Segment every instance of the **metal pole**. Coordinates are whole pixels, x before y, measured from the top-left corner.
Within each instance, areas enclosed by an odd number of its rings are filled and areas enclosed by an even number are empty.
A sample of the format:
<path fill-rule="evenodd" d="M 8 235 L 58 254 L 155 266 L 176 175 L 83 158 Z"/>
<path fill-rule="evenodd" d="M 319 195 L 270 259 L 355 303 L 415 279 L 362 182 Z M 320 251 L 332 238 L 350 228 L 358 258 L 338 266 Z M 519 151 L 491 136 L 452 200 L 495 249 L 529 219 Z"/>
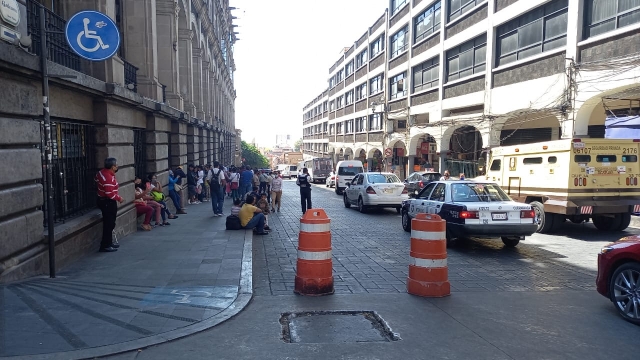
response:
<path fill-rule="evenodd" d="M 49 255 L 49 270 L 50 278 L 55 278 L 55 243 L 54 220 L 54 201 L 53 176 L 51 163 L 52 161 L 52 148 L 51 123 L 49 109 L 49 92 L 47 56 L 47 46 L 46 29 L 45 12 L 44 7 L 39 5 L 40 29 L 42 86 L 43 116 L 45 139 L 45 187 L 47 214 L 48 239 Z"/>

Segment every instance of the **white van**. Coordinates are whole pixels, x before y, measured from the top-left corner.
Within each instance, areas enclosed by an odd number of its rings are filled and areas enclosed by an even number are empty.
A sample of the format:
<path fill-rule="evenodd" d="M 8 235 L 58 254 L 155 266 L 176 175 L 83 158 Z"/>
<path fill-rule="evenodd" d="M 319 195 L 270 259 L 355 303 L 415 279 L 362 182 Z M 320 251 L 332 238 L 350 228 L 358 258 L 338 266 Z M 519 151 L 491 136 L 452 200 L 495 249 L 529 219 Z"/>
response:
<path fill-rule="evenodd" d="M 298 167 L 295 165 L 284 164 L 280 164 L 277 168 L 283 178 L 291 179 L 292 177 L 297 176 Z"/>
<path fill-rule="evenodd" d="M 337 163 L 335 172 L 336 176 L 335 181 L 335 194 L 342 195 L 343 191 L 346 187 L 346 184 L 352 180 L 357 174 L 364 172 L 363 165 L 361 161 L 353 160 L 345 160 Z"/>

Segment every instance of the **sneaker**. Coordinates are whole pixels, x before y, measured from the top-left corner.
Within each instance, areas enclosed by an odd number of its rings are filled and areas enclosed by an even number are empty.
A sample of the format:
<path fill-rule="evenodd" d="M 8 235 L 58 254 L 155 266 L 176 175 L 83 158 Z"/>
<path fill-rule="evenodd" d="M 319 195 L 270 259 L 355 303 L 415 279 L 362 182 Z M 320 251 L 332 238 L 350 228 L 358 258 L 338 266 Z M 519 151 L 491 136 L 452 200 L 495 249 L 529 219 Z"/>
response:
<path fill-rule="evenodd" d="M 119 249 L 117 249 L 113 247 L 109 247 L 105 248 L 102 248 L 98 251 L 101 252 L 115 252 Z"/>

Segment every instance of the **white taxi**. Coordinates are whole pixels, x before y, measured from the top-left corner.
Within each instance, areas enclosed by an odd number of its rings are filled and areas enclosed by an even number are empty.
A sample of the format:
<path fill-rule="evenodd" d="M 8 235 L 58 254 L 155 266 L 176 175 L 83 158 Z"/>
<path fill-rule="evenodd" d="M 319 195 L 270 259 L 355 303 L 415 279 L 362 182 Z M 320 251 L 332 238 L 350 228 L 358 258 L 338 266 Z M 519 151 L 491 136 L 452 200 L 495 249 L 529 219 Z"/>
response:
<path fill-rule="evenodd" d="M 437 214 L 447 222 L 447 243 L 450 247 L 458 239 L 468 237 L 496 238 L 500 237 L 506 246 L 515 246 L 527 236 L 532 235 L 538 227 L 534 222 L 535 212 L 529 204 L 514 202 L 496 183 L 458 180 L 456 181 L 439 181 L 430 183 L 414 198 L 404 201 L 401 212 L 403 229 L 409 232 L 411 228 L 411 220 L 419 213 L 428 213 Z"/>

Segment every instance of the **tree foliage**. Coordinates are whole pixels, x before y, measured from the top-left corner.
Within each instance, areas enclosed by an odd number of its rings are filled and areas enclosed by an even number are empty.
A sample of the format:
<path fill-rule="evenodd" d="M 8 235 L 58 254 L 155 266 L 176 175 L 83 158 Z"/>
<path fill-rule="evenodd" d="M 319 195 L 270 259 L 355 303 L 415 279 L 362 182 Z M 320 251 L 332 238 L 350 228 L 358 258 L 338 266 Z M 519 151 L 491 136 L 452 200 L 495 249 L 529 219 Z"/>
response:
<path fill-rule="evenodd" d="M 263 155 L 260 152 L 256 147 L 243 141 L 242 140 L 241 144 L 243 163 L 245 165 L 249 165 L 253 168 L 269 168 L 269 162 L 267 158 Z"/>
<path fill-rule="evenodd" d="M 303 143 L 303 139 L 302 138 L 298 140 L 294 143 L 294 151 L 300 151 L 301 148 Z"/>

